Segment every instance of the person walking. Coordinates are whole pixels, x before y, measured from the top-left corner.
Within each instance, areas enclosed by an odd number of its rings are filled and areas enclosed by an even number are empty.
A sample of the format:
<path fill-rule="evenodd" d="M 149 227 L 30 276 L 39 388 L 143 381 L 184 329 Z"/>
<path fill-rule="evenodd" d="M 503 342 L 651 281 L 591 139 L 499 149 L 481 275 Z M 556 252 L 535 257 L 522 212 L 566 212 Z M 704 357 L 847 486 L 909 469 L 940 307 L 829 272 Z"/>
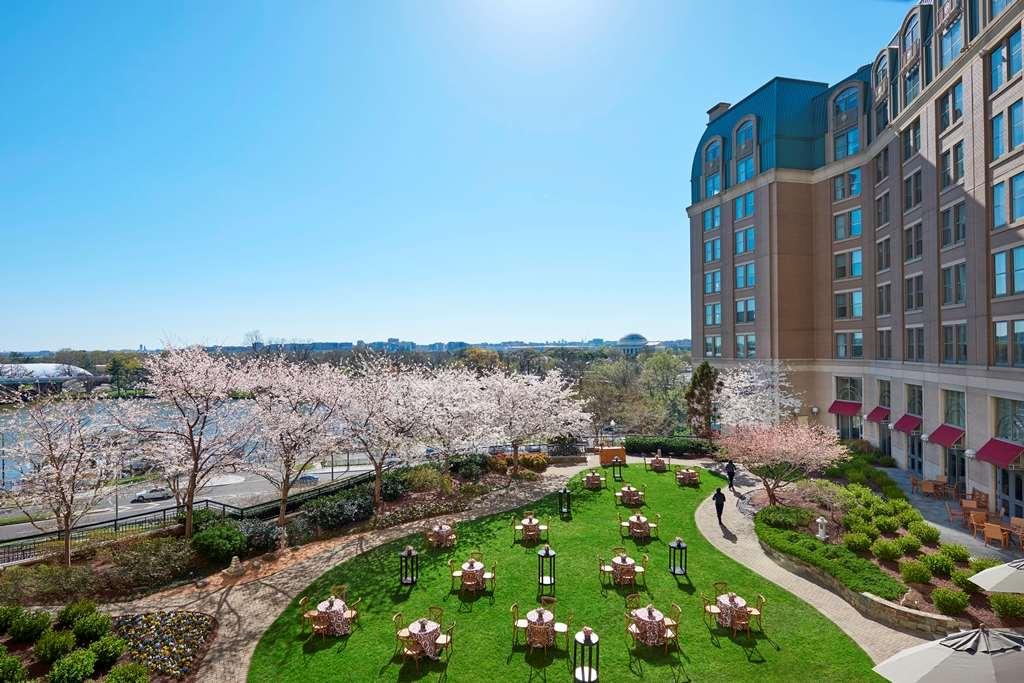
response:
<path fill-rule="evenodd" d="M 726 499 L 726 496 L 722 493 L 721 488 L 717 488 L 715 494 L 712 496 L 715 506 L 719 525 L 722 526 L 722 516 Z"/>
<path fill-rule="evenodd" d="M 736 471 L 736 467 L 734 463 L 730 460 L 727 464 L 725 468 L 726 473 L 728 478 L 728 487 L 730 491 L 734 491 L 734 479 Z"/>

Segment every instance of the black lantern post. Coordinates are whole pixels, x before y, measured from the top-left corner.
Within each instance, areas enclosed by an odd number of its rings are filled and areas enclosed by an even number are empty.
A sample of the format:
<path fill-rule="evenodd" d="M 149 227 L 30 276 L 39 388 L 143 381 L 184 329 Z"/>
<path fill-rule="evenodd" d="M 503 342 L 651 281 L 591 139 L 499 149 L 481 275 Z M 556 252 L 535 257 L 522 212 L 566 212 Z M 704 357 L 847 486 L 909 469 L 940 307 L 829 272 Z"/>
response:
<path fill-rule="evenodd" d="M 576 633 L 574 637 L 572 659 L 573 677 L 574 681 L 580 681 L 586 683 L 591 683 L 598 680 L 599 659 L 599 637 L 591 628 L 584 626 L 582 630 Z"/>
<path fill-rule="evenodd" d="M 612 460 L 612 467 L 613 479 L 616 481 L 622 481 L 623 478 L 622 473 L 622 460 L 617 457 Z"/>
<path fill-rule="evenodd" d="M 553 596 L 555 592 L 556 574 L 555 564 L 556 552 L 546 543 L 538 552 L 538 590 L 542 596 L 549 588 Z"/>
<path fill-rule="evenodd" d="M 561 517 L 572 517 L 571 504 L 571 493 L 567 487 L 563 486 L 558 492 L 558 505 Z"/>
<path fill-rule="evenodd" d="M 668 544 L 669 550 L 669 564 L 668 569 L 670 573 L 676 576 L 685 576 L 687 572 L 687 545 L 681 537 L 676 537 L 673 541 Z"/>
<path fill-rule="evenodd" d="M 418 579 L 419 561 L 418 554 L 412 546 L 407 546 L 399 553 L 400 563 L 400 583 L 403 585 L 412 585 L 417 583 Z"/>

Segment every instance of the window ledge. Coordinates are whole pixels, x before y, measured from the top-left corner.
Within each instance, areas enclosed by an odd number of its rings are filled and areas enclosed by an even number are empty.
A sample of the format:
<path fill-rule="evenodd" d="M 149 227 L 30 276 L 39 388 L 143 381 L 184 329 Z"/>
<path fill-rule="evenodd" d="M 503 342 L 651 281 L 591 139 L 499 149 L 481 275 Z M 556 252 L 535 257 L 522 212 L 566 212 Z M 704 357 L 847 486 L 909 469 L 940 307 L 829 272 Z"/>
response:
<path fill-rule="evenodd" d="M 966 302 L 961 303 L 943 304 L 940 306 L 940 310 L 952 310 L 966 307 Z"/>
<path fill-rule="evenodd" d="M 1004 82 L 1000 87 L 988 94 L 990 100 L 995 99 L 1009 90 L 1017 83 L 1021 82 L 1023 71 L 1016 74 Z"/>
<path fill-rule="evenodd" d="M 1002 166 L 1008 162 L 1020 159 L 1024 150 L 1024 143 L 1014 148 L 1006 148 L 1000 156 L 988 162 L 988 167 L 994 173 Z M 993 183 L 1002 182 L 993 180 Z"/>
<path fill-rule="evenodd" d="M 950 185 L 944 188 L 940 189 L 940 198 L 950 193 L 954 190 L 963 190 L 964 186 L 964 180 L 962 176 L 961 178 L 956 180 Z"/>
<path fill-rule="evenodd" d="M 961 128 L 963 127 L 964 115 L 961 113 L 961 117 L 956 121 L 952 123 L 944 130 L 939 132 L 939 140 L 941 141 L 950 136 Z"/>
<path fill-rule="evenodd" d="M 951 251 L 957 248 L 965 246 L 966 240 L 962 239 L 940 248 L 940 253 Z"/>

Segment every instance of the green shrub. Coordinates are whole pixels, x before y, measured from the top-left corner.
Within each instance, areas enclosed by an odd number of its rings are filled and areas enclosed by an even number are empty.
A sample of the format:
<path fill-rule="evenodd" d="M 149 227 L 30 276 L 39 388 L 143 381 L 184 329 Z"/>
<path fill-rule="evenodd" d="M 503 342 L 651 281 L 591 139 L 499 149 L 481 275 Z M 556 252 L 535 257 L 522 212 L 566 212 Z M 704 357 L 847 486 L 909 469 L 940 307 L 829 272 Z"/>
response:
<path fill-rule="evenodd" d="M 202 508 L 198 509 L 194 509 L 192 517 L 193 523 L 193 535 L 213 526 L 234 522 L 229 518 L 225 517 L 220 511 L 208 508 Z M 177 517 L 178 524 L 185 524 L 185 512 L 180 512 Z"/>
<path fill-rule="evenodd" d="M 845 547 L 826 544 L 807 534 L 791 530 L 776 529 L 765 524 L 759 514 L 755 518 L 755 529 L 758 536 L 765 544 L 779 551 L 819 568 L 835 578 L 848 588 L 857 592 L 868 592 L 889 600 L 899 600 L 906 592 L 906 586 L 888 575 L 872 561 L 860 557 Z"/>
<path fill-rule="evenodd" d="M 870 507 L 870 511 L 873 518 L 875 518 L 876 526 L 879 519 L 877 518 L 893 518 L 896 512 L 892 503 L 880 499 L 873 502 Z"/>
<path fill-rule="evenodd" d="M 804 528 L 810 523 L 813 517 L 812 512 L 804 508 L 775 505 L 766 506 L 760 513 L 763 522 L 776 528 L 791 529 Z"/>
<path fill-rule="evenodd" d="M 406 471 L 402 469 L 388 471 L 383 474 L 381 480 L 381 495 L 384 501 L 394 501 L 398 499 L 408 491 L 409 487 L 406 480 Z"/>
<path fill-rule="evenodd" d="M 915 560 L 908 560 L 900 562 L 900 572 L 902 577 L 905 582 L 919 584 L 929 583 L 932 577 L 932 573 L 928 567 L 922 562 Z"/>
<path fill-rule="evenodd" d="M 880 538 L 873 542 L 870 548 L 873 555 L 879 559 L 885 561 L 895 561 L 902 553 L 895 541 Z"/>
<path fill-rule="evenodd" d="M 845 474 L 847 481 L 851 484 L 864 484 L 867 480 L 867 474 L 862 470 L 856 469 L 854 470 L 848 470 Z"/>
<path fill-rule="evenodd" d="M 96 588 L 98 581 L 97 573 L 89 566 L 79 565 L 68 567 L 61 564 L 39 564 L 28 567 L 9 567 L 0 574 L 0 602 L 9 603 L 38 604 L 50 604 L 63 603 L 90 593 Z"/>
<path fill-rule="evenodd" d="M 468 500 L 479 497 L 487 493 L 491 490 L 486 484 L 474 482 L 469 482 L 462 485 L 459 490 L 459 494 L 464 500 Z"/>
<path fill-rule="evenodd" d="M 908 528 L 910 524 L 917 522 L 923 522 L 923 515 L 916 509 L 912 508 L 907 510 L 903 510 L 897 513 L 896 517 L 900 525 L 904 528 Z"/>
<path fill-rule="evenodd" d="M 688 457 L 701 457 L 710 453 L 707 443 L 694 439 L 681 437 L 641 436 L 630 436 L 625 438 L 624 445 L 626 452 L 630 454 L 655 454 L 660 448 L 664 456 L 687 458 Z"/>
<path fill-rule="evenodd" d="M 238 524 L 238 529 L 246 539 L 247 549 L 257 553 L 265 553 L 276 549 L 278 537 L 278 528 L 276 520 L 268 521 L 252 518 L 241 520 Z"/>
<path fill-rule="evenodd" d="M 933 591 L 931 596 L 932 602 L 939 611 L 943 614 L 952 616 L 960 614 L 965 611 L 969 603 L 969 597 L 964 591 L 957 589 L 940 587 Z"/>
<path fill-rule="evenodd" d="M 355 522 L 369 519 L 373 513 L 373 491 L 370 485 L 362 485 L 328 496 L 315 499 L 305 504 L 302 509 L 310 523 L 321 529 L 332 529 Z M 413 468 L 408 476 L 412 478 L 412 472 L 421 468 Z"/>
<path fill-rule="evenodd" d="M 76 641 L 79 646 L 85 646 L 101 638 L 110 632 L 111 624 L 111 618 L 105 614 L 97 612 L 83 616 L 73 624 L 73 630 Z"/>
<path fill-rule="evenodd" d="M 221 565 L 225 565 L 229 563 L 233 556 L 244 554 L 246 547 L 246 538 L 236 525 L 212 525 L 192 537 L 192 546 L 196 553 L 210 563 Z"/>
<path fill-rule="evenodd" d="M 550 439 L 548 445 L 548 452 L 551 457 L 568 457 L 580 455 L 580 449 L 578 445 L 579 442 L 575 436 L 569 435 L 562 435 Z"/>
<path fill-rule="evenodd" d="M 96 655 L 89 649 L 79 649 L 70 653 L 58 661 L 51 670 L 48 679 L 50 683 L 83 683 L 94 674 L 96 662 Z"/>
<path fill-rule="evenodd" d="M 96 605 L 93 601 L 86 599 L 82 599 L 70 603 L 62 608 L 58 613 L 56 621 L 56 626 L 60 628 L 69 628 L 81 617 L 92 613 L 96 611 Z"/>
<path fill-rule="evenodd" d="M 869 537 L 873 541 L 879 538 L 880 532 L 878 528 L 871 524 L 855 524 L 851 529 L 852 532 L 865 535 Z"/>
<path fill-rule="evenodd" d="M 953 561 L 947 556 L 941 553 L 936 553 L 929 555 L 922 556 L 922 560 L 936 576 L 949 577 L 955 568 Z"/>
<path fill-rule="evenodd" d="M 982 589 L 969 578 L 975 573 L 968 569 L 958 569 L 951 572 L 950 577 L 951 581 L 960 589 L 968 593 L 977 593 Z"/>
<path fill-rule="evenodd" d="M 0 634 L 6 633 L 15 619 L 25 611 L 22 607 L 15 605 L 6 605 L 0 608 Z"/>
<path fill-rule="evenodd" d="M 874 524 L 881 532 L 889 534 L 895 533 L 899 528 L 900 524 L 896 517 L 889 515 L 881 515 L 874 518 Z"/>
<path fill-rule="evenodd" d="M 933 545 L 938 542 L 940 534 L 938 527 L 922 522 L 914 522 L 907 527 L 908 531 L 918 537 L 924 544 Z"/>
<path fill-rule="evenodd" d="M 0 680 L 4 683 L 20 683 L 27 679 L 27 672 L 25 667 L 19 658 L 4 651 L 0 656 Z"/>
<path fill-rule="evenodd" d="M 306 518 L 301 516 L 294 518 L 288 522 L 285 528 L 289 547 L 298 547 L 312 541 L 315 536 L 315 531 Z"/>
<path fill-rule="evenodd" d="M 109 554 L 109 561 L 113 564 L 112 579 L 120 587 L 129 591 L 142 587 L 152 589 L 166 584 L 184 575 L 191 565 L 194 555 L 190 542 L 185 539 L 170 537 L 156 537 L 122 545 L 116 551 Z"/>
<path fill-rule="evenodd" d="M 41 637 L 44 632 L 50 627 L 51 619 L 49 614 L 41 611 L 31 612 L 26 611 L 17 616 L 12 622 L 9 631 L 12 641 L 18 643 L 33 643 Z"/>
<path fill-rule="evenodd" d="M 109 672 L 103 683 L 149 683 L 150 679 L 150 675 L 148 670 L 144 665 L 133 662 L 128 663 L 123 663 L 113 667 Z"/>
<path fill-rule="evenodd" d="M 48 664 L 52 664 L 75 649 L 75 635 L 69 631 L 61 631 L 47 630 L 36 642 L 33 649 L 33 653 L 36 658 Z"/>
<path fill-rule="evenodd" d="M 431 465 L 420 465 L 409 469 L 406 473 L 406 478 L 408 485 L 413 491 L 420 492 L 432 491 L 439 489 L 443 474 L 435 467 Z"/>
<path fill-rule="evenodd" d="M 915 509 L 912 504 L 906 499 L 897 499 L 889 501 L 889 502 L 895 515 Z"/>
<path fill-rule="evenodd" d="M 995 614 L 1001 618 L 1006 619 L 1017 619 L 1024 618 L 1024 595 L 1020 594 L 1000 593 L 992 593 L 989 597 L 989 603 Z"/>
<path fill-rule="evenodd" d="M 880 491 L 886 498 L 896 500 L 901 500 L 906 498 L 906 493 L 895 482 L 887 481 L 887 482 L 880 484 Z M 888 478 L 888 474 L 884 476 Z"/>
<path fill-rule="evenodd" d="M 986 569 L 1000 565 L 1004 563 L 1001 559 L 990 557 L 975 557 L 969 560 L 969 567 L 973 573 L 977 573 Z"/>
<path fill-rule="evenodd" d="M 908 534 L 895 539 L 895 540 L 903 555 L 910 556 L 917 554 L 922 545 L 919 539 L 914 534 Z"/>
<path fill-rule="evenodd" d="M 945 555 L 955 562 L 960 563 L 967 563 L 970 558 L 970 552 L 965 546 L 956 544 L 939 543 L 939 552 Z"/>
<path fill-rule="evenodd" d="M 538 473 L 545 471 L 548 466 L 548 460 L 547 456 L 541 453 L 527 453 L 519 455 L 520 466 L 531 471 Z"/>
<path fill-rule="evenodd" d="M 859 553 L 867 551 L 872 542 L 869 536 L 862 533 L 848 533 L 843 536 L 843 545 L 848 549 L 856 553 Z"/>
<path fill-rule="evenodd" d="M 96 667 L 99 669 L 104 669 L 110 666 L 120 658 L 126 650 L 127 646 L 126 642 L 121 638 L 109 634 L 102 637 L 91 644 L 89 648 L 96 656 Z"/>

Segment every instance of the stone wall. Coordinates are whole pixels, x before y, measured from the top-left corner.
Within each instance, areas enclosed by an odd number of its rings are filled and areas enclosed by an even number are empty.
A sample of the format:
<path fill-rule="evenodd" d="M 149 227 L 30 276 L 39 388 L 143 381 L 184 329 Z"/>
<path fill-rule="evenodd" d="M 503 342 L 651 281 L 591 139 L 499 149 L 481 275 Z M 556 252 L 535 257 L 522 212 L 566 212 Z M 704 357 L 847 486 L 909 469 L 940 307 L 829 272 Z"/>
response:
<path fill-rule="evenodd" d="M 778 551 L 759 540 L 761 546 L 766 555 L 786 570 L 811 581 L 832 591 L 847 601 L 866 617 L 897 629 L 922 633 L 930 637 L 943 636 L 971 626 L 966 622 L 962 622 L 953 617 L 925 612 L 902 606 L 866 592 L 858 593 L 848 588 L 836 579 L 819 568 Z"/>

